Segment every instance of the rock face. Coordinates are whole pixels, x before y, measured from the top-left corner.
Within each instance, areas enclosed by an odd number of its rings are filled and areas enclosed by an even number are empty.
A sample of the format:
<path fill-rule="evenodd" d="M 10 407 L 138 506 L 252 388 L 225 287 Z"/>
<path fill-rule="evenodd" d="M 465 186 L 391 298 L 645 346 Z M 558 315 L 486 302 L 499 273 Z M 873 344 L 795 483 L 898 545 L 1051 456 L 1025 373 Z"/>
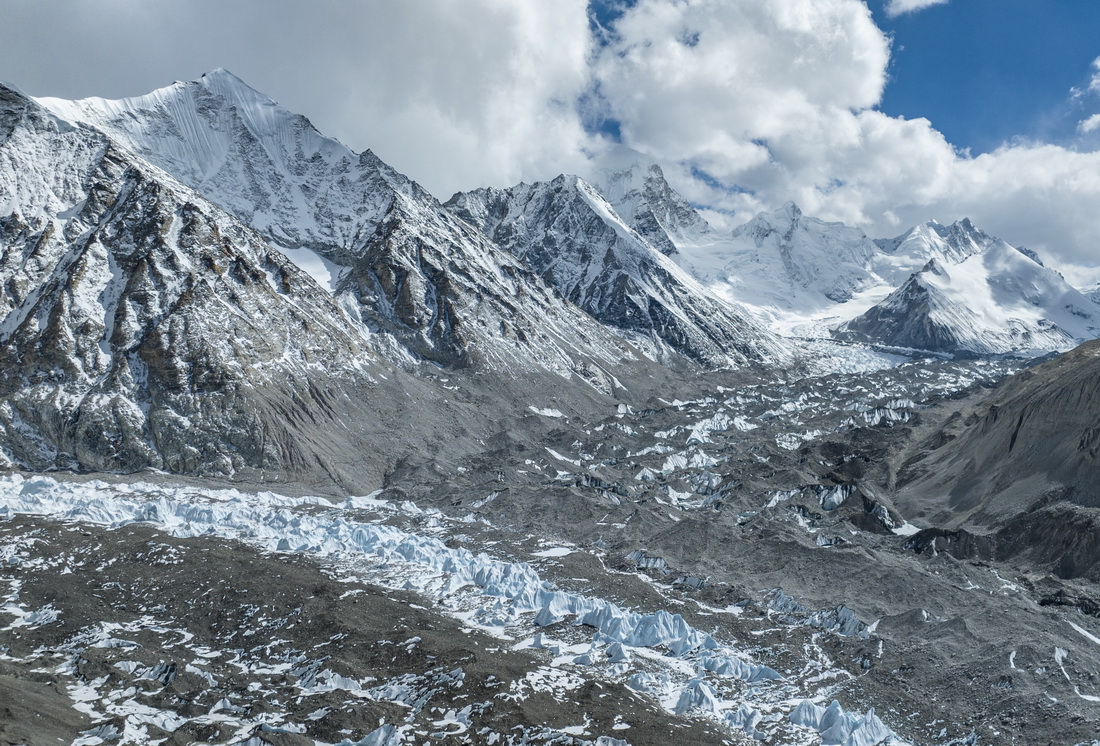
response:
<path fill-rule="evenodd" d="M 942 257 L 934 258 L 879 304 L 838 328 L 836 335 L 844 339 L 884 343 L 897 346 L 953 354 L 990 354 L 1071 349 L 1079 341 L 1100 335 L 1100 307 L 1069 286 L 1059 275 L 1002 241 L 991 239 L 989 245 L 952 266 Z"/>
<path fill-rule="evenodd" d="M 920 445 L 900 473 L 897 503 L 904 513 L 921 515 L 938 526 L 987 534 L 996 532 L 998 556 L 1033 555 L 1033 559 L 1045 559 L 1057 573 L 1070 578 L 1100 568 L 1100 549 L 1095 540 L 1095 527 L 1100 516 L 1100 490 L 1097 486 L 1100 449 L 1100 341 L 1090 341 L 1068 353 L 1012 377 L 975 410 L 956 417 L 932 442 Z"/>
<path fill-rule="evenodd" d="M 511 256 L 444 209 L 430 194 L 367 151 L 360 155 L 318 132 L 305 117 L 289 112 L 224 70 L 217 70 L 196 81 L 175 84 L 140 97 L 115 101 L 42 99 L 42 103 L 62 117 L 92 125 L 245 222 L 313 274 L 367 328 L 390 339 L 398 361 L 426 360 L 449 367 L 484 365 L 499 371 L 547 369 L 564 376 L 580 375 L 603 387 L 608 377 L 597 371 L 635 357 L 627 345 L 561 298 Z"/>
<path fill-rule="evenodd" d="M 618 145 L 597 161 L 595 178 L 591 181 L 623 221 L 663 254 L 675 258 L 681 245 L 698 241 L 712 232 L 711 227 L 688 202 L 669 185 L 659 165 L 641 154 Z"/>
<path fill-rule="evenodd" d="M 591 184 L 576 176 L 560 176 L 548 183 L 522 184 L 503 190 L 487 188 L 453 196 L 447 206 L 509 251 L 569 299 L 603 323 L 621 330 L 632 339 L 644 339 L 660 353 L 675 351 L 710 367 L 784 361 L 788 354 L 783 344 L 734 306 L 714 296 L 665 255 L 673 245 L 663 226 L 675 223 L 667 216 L 677 205 L 661 208 L 657 171 L 643 179 L 643 188 L 618 195 L 632 208 L 632 217 L 648 233 L 658 237 L 664 253 L 628 224 Z"/>
<path fill-rule="evenodd" d="M 38 468 L 132 469 L 150 467 L 195 472 L 228 473 L 243 467 L 285 468 L 304 456 L 317 435 L 308 430 L 332 420 L 329 399 L 343 382 L 369 383 L 376 360 L 365 338 L 329 296 L 281 254 L 217 207 L 133 157 L 97 130 L 64 122 L 11 88 L 0 88 L 0 195 L 9 209 L 0 219 L 0 315 L 0 421 L 3 462 Z M 263 392 L 264 406 L 249 405 L 254 392 Z"/>

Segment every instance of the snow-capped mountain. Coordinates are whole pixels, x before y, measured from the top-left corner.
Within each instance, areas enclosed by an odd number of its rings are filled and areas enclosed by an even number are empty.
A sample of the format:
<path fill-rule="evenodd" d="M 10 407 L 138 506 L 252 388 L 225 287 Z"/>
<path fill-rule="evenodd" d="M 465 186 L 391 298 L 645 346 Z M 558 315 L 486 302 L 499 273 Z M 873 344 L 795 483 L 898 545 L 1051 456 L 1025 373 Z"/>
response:
<path fill-rule="evenodd" d="M 839 326 L 838 337 L 938 352 L 986 354 L 1067 350 L 1082 340 L 1100 336 L 1100 307 L 1068 285 L 1058 273 L 1044 267 L 1003 241 L 992 240 L 987 248 L 951 265 L 943 258 L 933 258 L 887 298 L 858 317 Z"/>
<path fill-rule="evenodd" d="M 1087 298 L 1096 303 L 1100 304 L 1100 284 L 1079 288 L 1079 291 Z"/>
<path fill-rule="evenodd" d="M 945 226 L 933 220 L 921 224 L 892 239 L 879 239 L 874 242 L 883 252 L 875 257 L 875 271 L 888 282 L 896 285 L 902 283 L 915 272 L 920 271 L 930 260 L 936 260 L 942 264 L 957 264 L 974 255 L 983 252 L 998 240 L 977 229 L 967 217 L 949 226 Z"/>
<path fill-rule="evenodd" d="M 759 214 L 728 236 L 711 236 L 681 249 L 686 262 L 703 281 L 726 297 L 772 318 L 786 314 L 809 315 L 833 308 L 860 292 L 883 282 L 872 270 L 877 247 L 861 230 L 838 223 L 829 223 L 807 216 L 792 202 L 777 210 Z"/>
<path fill-rule="evenodd" d="M 595 160 L 592 183 L 613 208 L 616 214 L 651 245 L 667 256 L 675 256 L 682 245 L 696 243 L 711 233 L 711 227 L 687 201 L 668 184 L 660 167 L 656 162 L 637 152 L 623 146 L 615 146 Z"/>
<path fill-rule="evenodd" d="M 480 362 L 500 370 L 549 369 L 567 377 L 577 373 L 604 387 L 608 378 L 598 370 L 635 356 L 628 346 L 559 296 L 515 259 L 448 211 L 416 183 L 387 166 L 370 151 L 358 154 L 318 132 L 305 117 L 288 111 L 221 68 L 193 81 L 178 83 L 139 97 L 112 101 L 92 98 L 79 101 L 40 100 L 60 117 L 94 126 L 250 225 L 306 269 L 369 329 L 390 336 L 415 358 L 458 367 Z"/>
<path fill-rule="evenodd" d="M 929 220 L 894 238 L 871 241 L 861 230 L 808 217 L 792 202 L 779 210 L 760 214 L 725 238 L 711 234 L 678 245 L 685 262 L 708 287 L 722 296 L 742 304 L 771 322 L 775 331 L 817 335 L 831 328 L 839 339 L 935 352 L 982 355 L 1015 352 L 1029 354 L 1066 349 L 1100 334 L 1100 306 L 1069 286 L 1058 273 L 1045 267 L 1034 253 L 984 233 L 965 218 L 947 226 Z"/>
<path fill-rule="evenodd" d="M 325 386 L 334 394 L 345 381 L 369 382 L 376 360 L 366 339 L 332 299 L 292 263 L 231 216 L 121 148 L 98 130 L 65 122 L 14 89 L 0 86 L 0 253 L 0 425 L 0 461 L 6 465 L 123 470 L 151 467 L 193 472 L 231 473 L 244 467 L 287 468 L 318 444 L 334 413 L 320 402 Z"/>
<path fill-rule="evenodd" d="M 594 165 L 594 176 L 458 194 L 445 206 L 369 152 L 357 155 L 222 70 L 135 99 L 38 102 L 0 84 L 0 652 L 0 743 L 297 743 L 394 745 L 413 741 L 660 746 L 670 743 L 887 744 L 1091 743 L 1100 729 L 1096 462 L 1100 455 L 1100 341 L 1038 366 L 1003 352 L 1052 350 L 1100 333 L 1100 308 L 1027 253 L 965 222 L 920 225 L 893 240 L 873 242 L 859 230 L 806 217 L 792 203 L 729 234 L 712 229 L 648 159 L 618 148 Z M 783 340 L 743 314 L 735 300 L 750 302 L 775 328 L 810 340 Z M 954 353 L 911 360 L 867 347 L 885 344 Z M 831 366 L 794 357 L 799 349 L 833 357 Z"/>
<path fill-rule="evenodd" d="M 577 176 L 562 175 L 548 183 L 522 184 L 504 190 L 487 188 L 456 195 L 447 203 L 449 207 L 525 263 L 568 298 L 597 319 L 634 337 L 644 338 L 661 350 L 675 350 L 708 366 L 740 365 L 749 362 L 775 362 L 789 356 L 783 344 L 734 306 L 714 296 L 627 223 L 592 185 Z M 643 189 L 617 192 L 633 218 L 671 247 L 664 226 L 674 224 L 667 216 L 677 205 L 664 202 L 658 192 L 663 180 L 658 171 L 641 180 Z"/>

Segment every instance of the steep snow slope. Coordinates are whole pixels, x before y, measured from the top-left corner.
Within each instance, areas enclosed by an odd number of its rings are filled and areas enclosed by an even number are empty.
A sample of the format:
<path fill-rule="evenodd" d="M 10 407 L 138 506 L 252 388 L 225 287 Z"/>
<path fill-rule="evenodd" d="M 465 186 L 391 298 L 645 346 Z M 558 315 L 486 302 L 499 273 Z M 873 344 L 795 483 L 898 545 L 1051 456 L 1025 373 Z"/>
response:
<path fill-rule="evenodd" d="M 447 206 L 510 251 L 572 301 L 604 323 L 647 339 L 661 350 L 675 350 L 709 366 L 739 365 L 748 362 L 775 362 L 787 359 L 785 346 L 732 305 L 719 300 L 627 224 L 593 186 L 578 177 L 562 175 L 548 183 L 522 184 L 503 190 L 486 188 L 452 197 Z M 651 227 L 654 234 L 667 238 L 650 204 L 634 189 L 632 197 L 620 192 L 635 219 Z M 657 178 L 646 178 L 643 187 L 655 187 Z"/>
<path fill-rule="evenodd" d="M 1100 307 L 1069 286 L 1057 273 L 1040 265 L 1003 241 L 994 240 L 985 250 L 951 266 L 935 258 L 886 299 L 862 315 L 838 327 L 841 338 L 878 342 L 938 352 L 987 354 L 1065 350 L 1100 333 Z"/>
<path fill-rule="evenodd" d="M 875 259 L 875 271 L 888 282 L 896 286 L 902 283 L 934 258 L 942 264 L 958 264 L 971 256 L 985 251 L 998 240 L 977 229 L 967 217 L 946 227 L 933 220 L 921 224 L 892 239 L 878 239 L 874 242 L 883 250 Z"/>
<path fill-rule="evenodd" d="M 305 118 L 284 109 L 225 70 L 216 70 L 195 81 L 174 84 L 141 97 L 114 101 L 41 99 L 58 115 L 98 127 L 129 148 L 257 229 L 334 290 L 340 301 L 373 330 L 390 335 L 414 356 L 454 367 L 480 362 L 502 371 L 547 368 L 566 377 L 576 373 L 606 388 L 608 377 L 598 369 L 633 357 L 629 347 L 559 296 L 506 253 L 444 209 L 430 194 L 367 151 L 358 155 L 336 141 L 321 135 Z"/>
<path fill-rule="evenodd" d="M 668 184 L 659 165 L 642 154 L 622 146 L 616 146 L 600 157 L 594 164 L 594 177 L 590 181 L 611 205 L 618 216 L 650 244 L 666 255 L 675 257 L 681 245 L 697 242 L 711 233 L 711 228 L 689 203 Z"/>
<path fill-rule="evenodd" d="M 772 317 L 787 314 L 808 316 L 827 311 L 882 282 L 872 269 L 877 247 L 860 230 L 806 216 L 793 202 L 775 211 L 760 214 L 728 236 L 705 236 L 680 248 L 686 262 L 700 278 L 723 295 Z"/>
<path fill-rule="evenodd" d="M 226 474 L 245 467 L 293 469 L 317 443 L 318 432 L 331 426 L 332 404 L 327 400 L 349 382 L 370 383 L 377 359 L 370 351 L 371 344 L 325 292 L 246 227 L 183 186 L 131 156 L 98 131 L 64 122 L 15 90 L 0 86 L 0 327 L 0 461 L 6 465 L 123 470 L 150 467 Z"/>

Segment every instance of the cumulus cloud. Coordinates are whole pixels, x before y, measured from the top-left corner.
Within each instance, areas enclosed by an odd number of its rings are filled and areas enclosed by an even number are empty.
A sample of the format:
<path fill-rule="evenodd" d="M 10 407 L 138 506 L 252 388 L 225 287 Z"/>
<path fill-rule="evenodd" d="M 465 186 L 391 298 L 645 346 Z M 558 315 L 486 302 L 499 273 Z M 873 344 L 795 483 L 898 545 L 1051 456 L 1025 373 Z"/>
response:
<path fill-rule="evenodd" d="M 440 196 L 485 183 L 506 184 L 577 168 L 584 160 L 583 149 L 590 140 L 578 116 L 576 102 L 589 85 L 588 60 L 591 50 L 585 0 L 521 3 L 510 0 L 465 0 L 460 3 L 403 0 L 399 3 L 373 3 L 357 6 L 367 17 L 361 25 L 361 43 L 368 52 L 343 64 L 343 79 L 355 80 L 354 92 L 344 98 L 338 115 L 343 123 L 358 123 L 363 139 L 378 143 L 379 154 L 396 162 Z"/>
<path fill-rule="evenodd" d="M 1083 134 L 1087 134 L 1100 129 L 1100 114 L 1095 114 L 1080 122 L 1077 129 Z"/>
<path fill-rule="evenodd" d="M 105 0 L 92 4 L 79 0 L 5 0 L 6 43 L 0 46 L 0 71 L 31 94 L 69 97 L 135 95 L 222 65 L 356 149 L 369 148 L 444 199 L 454 190 L 551 178 L 559 172 L 581 171 L 602 139 L 584 124 L 614 119 L 625 143 L 659 160 L 673 184 L 718 224 L 733 225 L 794 198 L 808 214 L 859 225 L 875 236 L 889 236 L 930 217 L 946 222 L 968 215 L 987 231 L 1038 250 L 1055 264 L 1097 267 L 1100 227 L 1093 216 L 1100 201 L 1100 154 L 1039 143 L 1015 143 L 975 158 L 958 150 L 927 120 L 890 117 L 877 109 L 887 82 L 891 44 L 862 0 L 644 0 L 621 6 L 600 47 L 592 37 L 585 0 L 404 0 L 400 3 L 278 0 L 191 0 Z M 1078 93 L 1100 93 L 1100 58 Z M 894 0 L 890 8 L 904 13 L 934 4 L 925 0 Z M 1100 129 L 1092 116 L 1079 127 L 1083 137 Z"/>
<path fill-rule="evenodd" d="M 642 0 L 617 22 L 615 42 L 601 53 L 593 69 L 609 115 L 618 120 L 625 143 L 671 165 L 666 170 L 675 186 L 695 202 L 709 207 L 712 222 L 733 224 L 794 198 L 807 213 L 864 227 L 873 236 L 891 236 L 929 217 L 948 222 L 965 216 L 1009 241 L 1037 249 L 1056 262 L 1096 266 L 1095 249 L 1100 243 L 1100 230 L 1088 205 L 1100 204 L 1100 156 L 1050 145 L 1017 143 L 975 158 L 955 148 L 929 121 L 888 116 L 877 109 L 886 80 L 890 42 L 873 21 L 865 4 L 856 0 L 785 0 L 766 4 L 749 0 Z"/>
<path fill-rule="evenodd" d="M 579 168 L 588 139 L 575 105 L 589 85 L 588 61 L 593 45 L 588 26 L 586 0 L 486 0 L 347 3 L 340 0 L 236 0 L 230 4 L 219 0 L 103 0 L 94 4 L 76 0 L 5 0 L 6 41 L 0 48 L 0 74 L 35 96 L 133 96 L 223 66 L 289 108 L 309 116 L 320 129 L 358 150 L 369 148 L 440 196 L 486 183 L 505 184 Z"/>
<path fill-rule="evenodd" d="M 922 10 L 935 5 L 946 4 L 949 0 L 889 0 L 885 9 L 888 16 L 893 17 Z"/>

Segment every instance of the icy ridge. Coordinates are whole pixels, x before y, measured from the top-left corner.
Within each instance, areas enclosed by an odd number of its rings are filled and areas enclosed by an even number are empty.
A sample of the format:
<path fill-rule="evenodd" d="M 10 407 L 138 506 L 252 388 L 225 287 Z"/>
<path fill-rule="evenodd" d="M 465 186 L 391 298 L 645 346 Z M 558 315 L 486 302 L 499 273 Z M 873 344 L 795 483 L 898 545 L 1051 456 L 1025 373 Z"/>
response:
<path fill-rule="evenodd" d="M 176 83 L 143 96 L 112 101 L 94 98 L 74 101 L 44 98 L 38 101 L 63 118 L 100 129 L 124 147 L 194 189 L 259 232 L 315 278 L 365 327 L 391 338 L 409 351 L 396 361 L 405 365 L 410 357 L 458 368 L 477 361 L 505 376 L 512 371 L 547 369 L 566 378 L 577 376 L 601 388 L 609 388 L 608 376 L 597 369 L 637 358 L 633 349 L 566 301 L 505 252 L 442 207 L 432 195 L 368 151 L 359 154 L 318 132 L 305 117 L 288 111 L 221 68 L 192 81 Z"/>
<path fill-rule="evenodd" d="M 781 363 L 790 359 L 789 348 L 737 307 L 715 296 L 631 226 L 592 184 L 577 176 L 562 175 L 547 183 L 521 184 L 504 190 L 487 188 L 455 195 L 446 205 L 512 253 L 573 302 L 604 323 L 633 335 L 642 335 L 660 350 L 674 350 L 714 368 L 751 362 Z"/>
<path fill-rule="evenodd" d="M 1082 341 L 1100 335 L 1100 306 L 1067 284 L 1062 277 L 1001 240 L 989 239 L 988 245 L 953 265 L 934 258 L 887 298 L 858 317 L 838 327 L 838 334 L 844 338 L 883 342 L 900 346 L 950 353 L 995 354 L 1014 352 L 1029 354 L 1070 349 Z"/>

